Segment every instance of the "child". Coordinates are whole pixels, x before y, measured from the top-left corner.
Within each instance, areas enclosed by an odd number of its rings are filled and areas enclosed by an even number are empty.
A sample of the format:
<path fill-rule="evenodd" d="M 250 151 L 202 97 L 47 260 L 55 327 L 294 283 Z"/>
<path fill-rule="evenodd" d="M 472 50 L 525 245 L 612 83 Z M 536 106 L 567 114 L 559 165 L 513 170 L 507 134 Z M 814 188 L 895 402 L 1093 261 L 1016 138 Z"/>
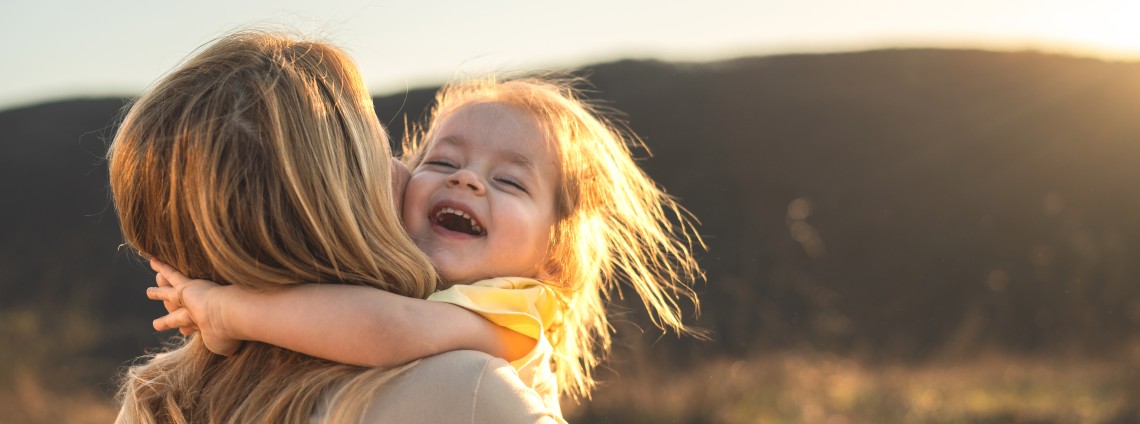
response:
<path fill-rule="evenodd" d="M 507 359 L 553 410 L 558 410 L 558 395 L 588 396 L 595 384 L 592 372 L 610 348 L 611 330 L 603 305 L 621 281 L 636 290 L 657 326 L 692 333 L 681 321 L 678 297 L 698 302 L 688 283 L 702 276 L 690 250 L 692 242 L 701 245 L 682 209 L 637 167 L 626 144 L 639 141 L 625 135 L 564 84 L 538 79 L 476 81 L 446 87 L 438 94 L 429 129 L 409 148 L 412 171 L 403 200 L 402 217 L 411 240 L 430 257 L 447 288 L 430 296 L 426 302 L 364 287 L 337 285 L 309 285 L 268 293 L 255 293 L 199 280 L 190 280 L 160 262 L 153 262 L 160 287 L 147 291 L 150 298 L 168 301 L 168 309 L 187 306 L 155 321 L 156 330 L 182 327 L 184 333 L 200 330 L 211 350 L 225 355 L 236 350 L 240 339 L 263 341 L 314 356 L 357 365 L 391 366 L 449 350 L 474 349 Z"/>

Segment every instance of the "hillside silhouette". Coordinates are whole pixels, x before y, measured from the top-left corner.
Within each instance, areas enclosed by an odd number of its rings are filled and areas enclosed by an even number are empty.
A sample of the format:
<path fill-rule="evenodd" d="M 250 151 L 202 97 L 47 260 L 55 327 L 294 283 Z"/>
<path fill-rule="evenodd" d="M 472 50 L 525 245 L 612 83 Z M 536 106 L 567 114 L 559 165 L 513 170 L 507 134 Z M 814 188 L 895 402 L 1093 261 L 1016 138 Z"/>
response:
<path fill-rule="evenodd" d="M 632 300 L 618 320 L 623 333 L 613 369 L 631 366 L 632 357 L 683 367 L 697 357 L 746 357 L 773 350 L 796 349 L 854 354 L 871 361 L 910 361 L 941 357 L 963 357 L 989 350 L 1037 355 L 1106 353 L 1130 348 L 1140 327 L 1140 194 L 1140 65 L 1044 54 L 951 50 L 885 50 L 856 53 L 760 57 L 701 64 L 628 61 L 593 66 L 581 71 L 593 84 L 592 99 L 619 111 L 652 152 L 638 151 L 645 169 L 700 220 L 708 251 L 699 255 L 709 280 L 699 287 L 702 301 L 699 325 L 712 331 L 712 342 L 657 336 Z M 107 385 L 118 365 L 160 344 L 149 323 L 162 312 L 143 292 L 154 276 L 129 251 L 116 248 L 121 241 L 109 197 L 104 153 L 126 99 L 95 99 L 45 104 L 0 112 L 0 305 L 5 361 Z M 395 139 L 428 108 L 434 88 L 375 98 L 378 114 Z"/>

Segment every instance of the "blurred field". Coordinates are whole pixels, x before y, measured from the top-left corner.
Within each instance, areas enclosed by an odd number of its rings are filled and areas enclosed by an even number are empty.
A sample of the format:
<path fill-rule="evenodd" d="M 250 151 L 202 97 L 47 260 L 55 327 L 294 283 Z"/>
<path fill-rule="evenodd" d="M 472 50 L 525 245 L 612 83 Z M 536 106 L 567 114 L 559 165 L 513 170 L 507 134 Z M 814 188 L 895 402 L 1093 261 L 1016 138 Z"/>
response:
<path fill-rule="evenodd" d="M 939 361 L 910 365 L 872 365 L 850 358 L 824 353 L 775 352 L 745 360 L 718 359 L 687 369 L 640 371 L 608 380 L 590 403 L 565 402 L 568 421 L 579 423 L 910 423 L 1135 423 L 1140 417 L 1135 400 L 1140 398 L 1139 352 L 1113 360 L 1030 358 L 993 354 L 962 361 Z M 114 420 L 115 408 L 107 394 L 77 385 L 54 385 L 34 370 L 24 368 L 6 371 L 7 384 L 0 384 L 0 409 L 5 423 L 106 423 Z"/>
<path fill-rule="evenodd" d="M 855 359 L 824 353 L 781 352 L 740 360 L 721 359 L 686 370 L 662 370 L 648 375 L 640 373 L 610 382 L 591 403 L 568 413 L 583 422 L 649 423 L 654 422 L 703 423 L 1125 423 L 1140 419 L 1134 402 L 1140 392 L 1137 356 L 1115 360 L 1096 360 L 1018 357 L 994 353 L 969 360 L 936 361 L 920 364 L 868 364 Z"/>
<path fill-rule="evenodd" d="M 871 360 L 825 352 L 787 350 L 755 353 L 745 358 L 718 357 L 665 368 L 650 349 L 630 347 L 629 336 L 602 373 L 603 383 L 590 402 L 564 401 L 566 418 L 576 423 L 919 423 L 1140 423 L 1140 340 L 1123 350 L 1094 357 L 1083 355 L 1036 357 L 995 352 L 912 363 Z M 116 412 L 114 376 L 96 375 L 92 371 L 113 369 L 116 365 L 84 358 L 101 331 L 81 301 L 59 304 L 52 314 L 39 310 L 7 310 L 0 316 L 0 344 L 20 348 L 4 350 L 0 362 L 0 423 L 105 423 L 113 421 Z"/>
<path fill-rule="evenodd" d="M 112 401 L 101 393 L 95 393 L 89 390 L 65 390 L 57 391 L 49 389 L 42 379 L 25 370 L 17 370 L 12 381 L 7 382 L 4 389 L 0 391 L 0 410 L 3 414 L 4 423 L 109 423 L 115 421 L 116 411 Z"/>
<path fill-rule="evenodd" d="M 0 310 L 0 361 L 0 423 L 110 423 L 116 418 L 112 403 L 114 389 L 113 376 L 106 374 L 118 366 L 114 362 L 91 355 L 92 351 L 110 329 L 94 315 L 89 303 L 82 296 L 30 306 Z"/>
<path fill-rule="evenodd" d="M 622 322 L 622 339 L 602 375 L 603 383 L 590 402 L 563 401 L 568 421 L 578 423 L 964 423 L 1140 423 L 1140 339 L 1117 351 L 1095 355 L 1048 352 L 1048 356 L 1000 353 L 949 354 L 920 362 L 894 361 L 874 355 L 845 355 L 816 351 L 771 350 L 738 358 L 720 354 L 704 361 L 665 359 L 630 322 Z M 114 376 L 103 373 L 124 366 L 91 355 L 91 349 L 110 330 L 96 319 L 84 297 L 78 296 L 38 308 L 11 309 L 0 312 L 0 345 L 18 347 L 0 350 L 0 423 L 111 423 L 116 413 Z"/>

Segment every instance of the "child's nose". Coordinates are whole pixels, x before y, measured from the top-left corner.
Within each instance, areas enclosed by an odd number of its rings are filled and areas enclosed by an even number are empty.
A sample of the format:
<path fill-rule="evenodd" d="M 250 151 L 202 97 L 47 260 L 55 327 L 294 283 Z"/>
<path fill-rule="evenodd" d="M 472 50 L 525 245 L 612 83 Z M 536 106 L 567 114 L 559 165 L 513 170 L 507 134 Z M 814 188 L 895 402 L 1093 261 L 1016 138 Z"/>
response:
<path fill-rule="evenodd" d="M 482 194 L 484 190 L 484 186 L 475 173 L 465 169 L 461 169 L 453 173 L 448 177 L 447 184 L 450 187 L 460 187 L 467 188 L 473 191 L 477 194 Z"/>

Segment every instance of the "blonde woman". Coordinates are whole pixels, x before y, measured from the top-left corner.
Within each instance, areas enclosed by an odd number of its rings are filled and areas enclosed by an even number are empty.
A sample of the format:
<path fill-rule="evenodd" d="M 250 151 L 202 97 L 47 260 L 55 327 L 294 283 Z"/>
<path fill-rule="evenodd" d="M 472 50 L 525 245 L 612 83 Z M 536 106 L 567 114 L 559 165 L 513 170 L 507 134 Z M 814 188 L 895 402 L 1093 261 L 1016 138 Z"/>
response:
<path fill-rule="evenodd" d="M 146 258 L 161 258 L 189 276 L 231 283 L 255 292 L 267 293 L 302 283 L 337 283 L 375 287 L 405 296 L 424 298 L 435 290 L 437 277 L 427 257 L 408 239 L 393 205 L 392 166 L 386 134 L 377 121 L 369 97 L 353 64 L 343 52 L 329 45 L 260 32 L 243 32 L 219 39 L 156 83 L 131 106 L 109 150 L 111 188 L 126 244 Z M 391 369 L 370 369 L 334 363 L 262 343 L 250 342 L 228 358 L 210 353 L 197 335 L 129 369 L 124 379 L 118 423 L 288 422 L 548 422 L 552 416 L 535 392 L 524 386 L 505 361 L 471 351 L 450 352 Z"/>

